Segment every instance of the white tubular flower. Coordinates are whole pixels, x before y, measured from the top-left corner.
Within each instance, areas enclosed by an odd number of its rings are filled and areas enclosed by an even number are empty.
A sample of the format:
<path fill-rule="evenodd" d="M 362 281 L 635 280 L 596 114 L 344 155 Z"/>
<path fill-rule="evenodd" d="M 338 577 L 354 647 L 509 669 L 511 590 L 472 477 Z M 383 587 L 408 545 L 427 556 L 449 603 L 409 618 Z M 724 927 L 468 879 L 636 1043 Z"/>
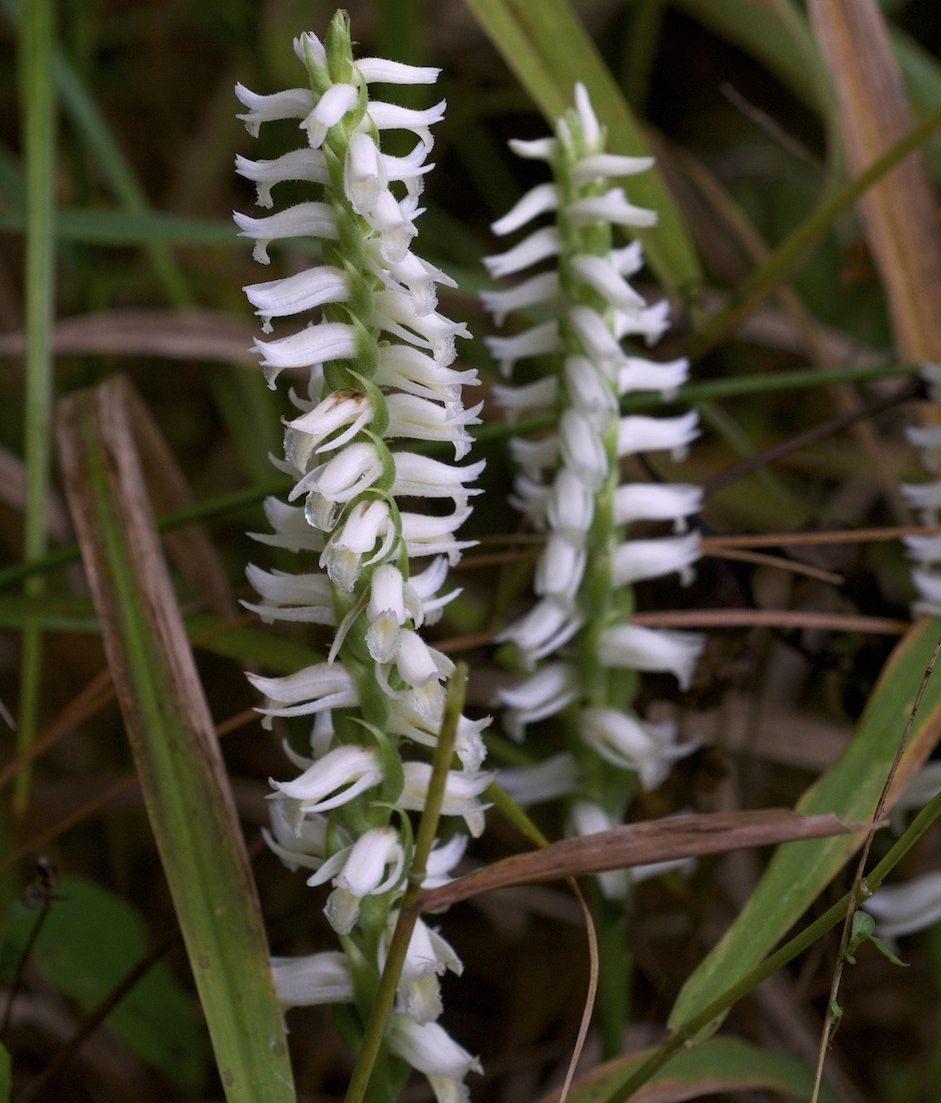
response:
<path fill-rule="evenodd" d="M 485 806 L 478 799 L 493 779 L 493 774 L 484 772 L 448 771 L 442 808 L 442 815 L 463 817 L 471 835 L 477 838 L 483 830 Z M 431 775 L 431 765 L 423 762 L 407 762 L 404 766 L 405 781 L 403 791 L 399 799 L 400 806 L 408 810 L 419 810 L 423 808 Z"/>
<path fill-rule="evenodd" d="M 347 956 L 340 951 L 328 951 L 309 956 L 297 958 L 272 957 L 271 966 L 275 990 L 278 1000 L 285 1009 L 293 1007 L 353 1002 L 352 976 Z"/>
<path fill-rule="evenodd" d="M 569 664 L 562 662 L 548 663 L 520 684 L 498 690 L 498 703 L 509 710 L 505 720 L 508 732 L 515 737 L 521 737 L 525 726 L 556 714 L 577 699 L 578 688 L 574 670 Z"/>
<path fill-rule="evenodd" d="M 267 265 L 270 260 L 267 250 L 268 245 L 272 240 L 311 236 L 331 240 L 336 238 L 337 232 L 334 212 L 324 203 L 311 202 L 299 204 L 273 215 L 257 219 L 234 212 L 233 218 L 240 230 L 239 236 L 253 238 L 256 242 L 253 252 L 254 260 Z"/>
<path fill-rule="evenodd" d="M 236 172 L 256 184 L 257 205 L 269 209 L 273 204 L 271 189 L 275 184 L 289 181 L 326 184 L 330 181 L 322 151 L 306 149 L 292 151 L 275 159 L 253 161 L 240 155 L 236 155 Z"/>
<path fill-rule="evenodd" d="M 336 624 L 328 581 L 321 574 L 294 575 L 278 571 L 268 573 L 249 563 L 246 574 L 250 583 L 263 599 L 261 604 L 242 601 L 244 607 L 257 613 L 266 624 L 279 620 L 299 621 L 328 625 Z"/>
<path fill-rule="evenodd" d="M 496 783 L 522 807 L 557 799 L 574 793 L 581 781 L 580 772 L 573 756 L 566 751 L 529 766 L 502 769 L 497 772 Z"/>
<path fill-rule="evenodd" d="M 695 742 L 676 744 L 677 727 L 673 722 L 654 723 L 643 722 L 619 710 L 603 708 L 587 709 L 581 715 L 581 735 L 586 744 L 590 746 L 606 761 L 623 769 L 636 772 L 642 787 L 648 790 L 658 787 L 668 775 L 672 762 L 693 752 L 699 745 Z"/>
<path fill-rule="evenodd" d="M 261 123 L 286 119 L 302 119 L 308 114 L 312 106 L 312 94 L 307 88 L 294 88 L 270 95 L 258 95 L 238 82 L 235 87 L 235 95 L 249 111 L 244 114 L 240 114 L 236 117 L 244 122 L 247 130 L 252 137 L 258 137 Z"/>
<path fill-rule="evenodd" d="M 382 770 L 378 757 L 374 751 L 355 746 L 342 746 L 328 753 L 297 778 L 289 782 L 271 782 L 279 793 L 298 802 L 305 814 L 330 810 L 348 802 L 359 794 L 376 785 L 382 780 Z"/>
<path fill-rule="evenodd" d="M 587 836 L 612 829 L 620 824 L 597 803 L 582 800 L 574 802 L 570 814 L 572 832 L 577 836 Z M 609 900 L 623 900 L 629 891 L 631 880 L 629 869 L 621 869 L 602 872 L 596 875 L 603 895 Z"/>
<path fill-rule="evenodd" d="M 442 1011 L 439 977 L 450 971 L 458 975 L 462 974 L 463 966 L 450 944 L 420 918 L 416 922 L 408 947 L 398 988 L 399 1003 L 408 1015 L 419 1024 L 428 1023 L 438 1018 Z M 387 928 L 380 955 L 380 963 L 384 965 L 397 915 L 392 915 Z"/>
<path fill-rule="evenodd" d="M 682 690 L 688 689 L 692 682 L 693 670 L 704 646 L 703 636 L 695 633 L 654 629 L 628 624 L 608 628 L 602 633 L 599 646 L 599 659 L 603 665 L 616 668 L 628 668 L 648 672 L 664 671 L 674 674 Z"/>
<path fill-rule="evenodd" d="M 405 857 L 397 831 L 387 826 L 368 830 L 350 847 L 333 855 L 306 882 L 311 886 L 317 886 L 332 878 L 335 887 L 327 902 L 325 913 L 330 924 L 338 934 L 346 935 L 351 932 L 359 916 L 360 902 L 365 896 L 380 895 L 397 887 L 403 878 Z"/>
<path fill-rule="evenodd" d="M 936 923 L 941 917 L 941 872 L 932 872 L 900 884 L 883 886 L 868 900 L 863 904 L 863 908 L 876 920 L 877 930 L 883 938 L 895 938 L 921 930 Z"/>
<path fill-rule="evenodd" d="M 243 289 L 248 299 L 256 309 L 256 314 L 263 319 L 263 332 L 271 332 L 271 318 L 288 316 L 307 311 L 327 303 L 344 301 L 348 294 L 346 276 L 337 269 L 326 266 L 321 266 L 287 278 L 248 286 Z"/>
<path fill-rule="evenodd" d="M 620 586 L 678 571 L 682 585 L 688 585 L 692 578 L 691 566 L 700 556 L 699 534 L 694 532 L 684 536 L 659 538 L 647 540 L 628 540 L 615 549 L 612 568 L 612 577 L 615 585 Z"/>
<path fill-rule="evenodd" d="M 392 1015 L 386 1037 L 391 1050 L 413 1067 L 427 1076 L 439 1103 L 465 1103 L 469 1096 L 462 1082 L 467 1072 L 482 1072 L 479 1061 L 460 1046 L 436 1023 L 420 1023 L 406 1013 Z"/>
<path fill-rule="evenodd" d="M 501 325 L 511 311 L 547 306 L 549 319 L 513 336 L 486 339 L 489 350 L 505 375 L 521 360 L 548 357 L 553 371 L 515 388 L 495 387 L 495 396 L 512 417 L 524 409 L 556 409 L 557 430 L 537 439 L 510 439 L 510 452 L 522 472 L 515 481 L 513 502 L 546 537 L 535 567 L 533 589 L 540 600 L 503 630 L 497 639 L 515 644 L 520 664 L 534 672 L 517 686 L 499 692 L 506 732 L 519 739 L 527 726 L 567 710 L 565 727 L 581 737 L 541 775 L 536 768 L 520 772 L 520 793 L 526 800 L 574 794 L 576 760 L 584 765 L 586 751 L 637 776 L 642 788 L 660 786 L 674 760 L 693 750 L 693 744 L 676 745 L 674 726 L 647 723 L 624 710 L 624 694 L 606 668 L 673 672 L 683 689 L 688 688 L 703 643 L 698 634 L 656 631 L 623 622 L 623 610 L 633 607 L 631 595 L 610 593 L 675 572 L 685 586 L 701 551 L 698 533 L 686 533 L 690 517 L 700 509 L 702 492 L 691 484 L 620 484 L 619 459 L 647 451 L 667 451 L 679 460 L 699 432 L 696 412 L 667 418 L 620 414 L 620 397 L 639 390 L 671 396 L 686 382 L 690 365 L 685 359 L 657 363 L 643 356 L 626 339 L 653 344 L 669 323 L 669 303 L 650 304 L 627 282 L 644 264 L 639 242 L 613 249 L 611 227 L 646 228 L 656 224 L 656 213 L 636 206 L 613 180 L 650 169 L 653 160 L 606 153 L 604 133 L 583 86 L 575 86 L 575 107 L 557 123 L 555 139 L 510 145 L 521 156 L 549 162 L 554 179 L 532 189 L 493 227 L 495 234 L 509 234 L 544 216 L 547 221 L 505 252 L 485 259 L 492 276 L 512 275 L 553 258 L 556 266 L 533 273 L 511 290 L 483 293 L 483 303 Z M 622 821 L 628 799 L 586 767 L 570 820 L 576 833 L 592 833 Z M 626 527 L 638 521 L 669 524 L 677 535 L 636 538 Z M 631 880 L 626 873 L 613 873 L 600 878 L 605 896 L 623 897 Z"/>
<path fill-rule="evenodd" d="M 614 493 L 614 517 L 617 524 L 626 525 L 634 521 L 673 521 L 674 531 L 681 532 L 686 529 L 686 519 L 699 511 L 702 506 L 702 488 L 689 483 L 623 483 Z"/>
<path fill-rule="evenodd" d="M 269 161 L 237 160 L 237 171 L 256 185 L 259 206 L 272 207 L 272 188 L 286 180 L 313 186 L 310 200 L 260 218 L 235 215 L 240 232 L 255 243 L 254 257 L 267 264 L 269 242 L 306 236 L 318 239 L 323 262 L 305 271 L 245 288 L 266 334 L 273 326 L 315 310 L 313 319 L 254 347 L 272 389 L 281 372 L 300 370 L 310 377 L 306 393 L 288 392 L 297 412 L 285 423 L 284 457 L 272 461 L 294 481 L 288 504 L 269 498 L 264 508 L 273 533 L 257 539 L 319 560 L 319 575 L 305 562 L 297 576 L 250 566 L 248 574 L 261 600 L 249 606 L 266 620 L 308 621 L 335 629 L 327 660 L 286 677 L 248 676 L 263 697 L 265 725 L 275 717 L 313 716 L 309 758 L 284 747 L 300 776 L 272 783 L 272 824 L 264 839 L 285 866 L 307 871 L 310 886 L 332 885 L 324 912 L 351 954 L 321 954 L 294 962 L 276 959 L 273 966 L 279 996 L 287 1006 L 352 1001 L 361 1006 L 382 970 L 385 937 L 404 895 L 409 832 L 405 819 L 425 806 L 431 769 L 427 761 L 403 761 L 406 750 L 426 757 L 438 740 L 453 663 L 418 634 L 460 592 L 445 587 L 447 571 L 471 542 L 456 539 L 484 463 L 456 467 L 411 451 L 419 441 L 452 443 L 459 461 L 468 453 L 481 406 L 464 408 L 461 388 L 477 383 L 476 371 L 455 365 L 457 339 L 470 336 L 465 325 L 438 312 L 438 285 L 456 286 L 448 276 L 413 251 L 432 128 L 443 117 L 444 101 L 418 111 L 369 98 L 371 84 L 432 84 L 439 71 L 375 58 L 354 60 L 347 16 L 338 11 L 323 42 L 309 32 L 294 43 L 308 86 L 264 97 L 238 86 L 250 133 L 269 120 L 297 119 L 303 147 Z M 438 975 L 461 964 L 445 941 L 419 921 L 399 986 L 398 1052 L 425 1073 L 442 1100 L 461 1099 L 463 1074 L 477 1064 L 432 1022 L 441 1011 Z M 485 719 L 458 719 L 455 745 L 463 770 L 448 774 L 442 811 L 467 830 L 431 853 L 428 883 L 444 883 L 463 850 L 465 834 L 482 832 L 485 807 L 480 797 L 492 776 L 482 771 Z M 419 140 L 404 157 L 382 152 L 381 141 L 390 128 L 413 132 Z M 436 499 L 430 515 L 402 510 L 403 498 L 417 511 L 422 499 Z M 434 557 L 427 568 L 412 576 L 412 559 Z"/>
<path fill-rule="evenodd" d="M 634 415 L 621 418 L 618 424 L 617 453 L 619 458 L 641 452 L 667 450 L 671 451 L 675 459 L 683 459 L 689 444 L 698 436 L 698 414 L 694 411 L 687 414 L 670 418 L 656 418 Z"/>

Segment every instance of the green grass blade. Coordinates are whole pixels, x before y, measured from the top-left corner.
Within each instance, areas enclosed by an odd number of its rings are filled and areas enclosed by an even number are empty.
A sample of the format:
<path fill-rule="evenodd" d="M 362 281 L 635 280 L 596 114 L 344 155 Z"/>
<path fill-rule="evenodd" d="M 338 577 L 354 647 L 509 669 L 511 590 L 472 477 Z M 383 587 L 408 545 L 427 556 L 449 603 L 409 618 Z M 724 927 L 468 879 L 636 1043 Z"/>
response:
<path fill-rule="evenodd" d="M 106 650 L 134 755 L 141 787 L 194 974 L 227 1099 L 235 1103 L 289 1103 L 295 1099 L 282 1017 L 273 990 L 265 936 L 251 874 L 208 709 L 204 700 L 153 523 L 127 416 L 127 397 L 121 379 L 113 379 L 97 388 L 67 397 L 58 408 L 59 437 L 68 494 L 105 639 Z"/>
<path fill-rule="evenodd" d="M 54 192 L 56 173 L 56 115 L 51 78 L 54 36 L 54 9 L 52 0 L 36 0 L 26 6 L 18 46 L 18 73 L 25 155 L 26 302 L 25 423 L 26 499 L 24 526 L 24 559 L 28 564 L 44 557 L 47 547 L 46 517 L 52 446 L 51 414 L 54 384 L 51 333 L 53 327 L 55 275 Z M 27 750 L 37 736 L 42 679 L 42 633 L 39 624 L 28 623 L 23 632 L 17 747 L 18 754 Z M 28 798 L 31 771 L 19 773 L 14 794 L 14 806 L 22 810 Z M 27 594 L 41 594 L 45 581 L 40 574 L 26 579 Z"/>
<path fill-rule="evenodd" d="M 132 212 L 109 209 L 60 208 L 56 213 L 55 228 L 57 238 L 62 241 L 72 241 L 101 246 L 139 246 L 151 243 L 199 246 L 230 246 L 241 245 L 234 225 L 228 220 L 205 219 L 176 215 L 160 211 Z M 0 232 L 24 232 L 26 228 L 26 210 L 17 206 L 0 212 Z"/>
<path fill-rule="evenodd" d="M 688 979 L 671 1012 L 670 1024 L 676 1026 L 694 1017 L 719 994 L 729 989 L 760 961 L 835 876 L 859 844 L 860 839 L 847 836 L 785 844 L 778 848 L 757 888 L 728 931 Z M 941 627 L 941 621 L 932 618 L 915 625 L 896 648 L 869 701 L 853 739 L 843 756 L 800 800 L 796 809 L 803 813 L 834 812 L 846 821 L 866 821 L 872 816 L 891 765 L 905 721 Z M 931 677 L 895 782 L 901 783 L 923 762 L 941 732 L 941 676 Z"/>
<path fill-rule="evenodd" d="M 785 1054 L 771 1052 L 732 1037 L 713 1038 L 694 1049 L 678 1053 L 648 1083 L 652 1099 L 687 1099 L 748 1092 L 773 1092 L 789 1098 L 808 1099 L 813 1080 L 812 1070 L 801 1061 Z M 602 1064 L 575 1084 L 568 1098 L 570 1103 L 600 1103 L 607 1099 L 610 1089 L 623 1082 L 627 1074 L 640 1066 L 649 1054 L 646 1050 Z M 819 1098 L 826 1103 L 839 1103 L 831 1091 L 824 1088 Z M 552 1095 L 540 1103 L 557 1103 L 558 1095 Z"/>
<path fill-rule="evenodd" d="M 551 125 L 571 106 L 575 81 L 585 83 L 598 116 L 608 129 L 608 144 L 611 152 L 641 154 L 648 151 L 642 130 L 594 44 L 567 0 L 541 0 L 537 6 L 526 0 L 467 0 L 468 6 Z M 643 243 L 648 263 L 661 281 L 674 293 L 699 285 L 702 277 L 699 262 L 682 219 L 656 167 L 632 179 L 631 200 L 658 212 L 658 224 L 653 229 L 637 232 Z"/>

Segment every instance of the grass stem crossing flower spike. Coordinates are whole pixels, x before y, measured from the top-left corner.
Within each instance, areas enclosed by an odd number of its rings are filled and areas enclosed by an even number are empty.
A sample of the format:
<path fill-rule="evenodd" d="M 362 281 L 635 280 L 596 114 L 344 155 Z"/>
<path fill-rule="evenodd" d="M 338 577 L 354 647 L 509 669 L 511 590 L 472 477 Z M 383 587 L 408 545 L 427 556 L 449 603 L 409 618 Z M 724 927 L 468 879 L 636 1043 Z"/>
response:
<path fill-rule="evenodd" d="M 236 86 L 249 134 L 270 123 L 297 122 L 301 147 L 271 160 L 236 159 L 236 171 L 256 186 L 258 205 L 271 209 L 287 181 L 311 188 L 311 198 L 262 217 L 234 215 L 242 235 L 254 241 L 254 259 L 268 264 L 270 243 L 304 236 L 319 239 L 323 263 L 299 273 L 245 288 L 267 336 L 282 319 L 294 321 L 294 332 L 257 341 L 255 348 L 270 388 L 286 373 L 306 375 L 306 397 L 290 392 L 299 413 L 286 422 L 284 458 L 275 463 L 294 480 L 287 502 L 269 498 L 265 510 L 273 532 L 258 539 L 305 559 L 297 575 L 250 566 L 247 574 L 261 601 L 247 605 L 265 620 L 305 621 L 336 630 L 327 660 L 285 677 L 249 676 L 263 697 L 266 724 L 276 717 L 313 717 L 309 757 L 288 752 L 302 771 L 294 780 L 272 781 L 272 828 L 264 837 L 286 866 L 308 870 L 309 885 L 331 884 L 325 914 L 347 950 L 273 962 L 276 986 L 284 1004 L 352 1003 L 364 1024 L 372 1006 L 389 931 L 405 888 L 413 844 L 409 812 L 422 811 L 432 772 L 426 756 L 437 740 L 452 663 L 420 636 L 457 592 L 442 592 L 448 570 L 469 543 L 456 539 L 483 463 L 458 464 L 468 453 L 479 407 L 464 408 L 461 388 L 477 383 L 475 372 L 454 367 L 456 339 L 470 336 L 464 324 L 438 313 L 437 288 L 454 282 L 413 251 L 433 127 L 444 116 L 444 101 L 422 111 L 372 99 L 369 84 L 433 85 L 439 70 L 372 58 L 354 60 L 346 14 L 335 15 L 324 41 L 307 33 L 294 42 L 308 85 L 265 96 Z M 389 1029 L 382 1083 L 396 1084 L 408 1064 L 425 1073 L 441 1101 L 465 1098 L 463 1076 L 479 1065 L 433 1021 L 441 1011 L 438 974 L 461 964 L 443 938 L 418 923 Z M 484 721 L 460 717 L 455 742 L 461 768 L 448 771 L 442 808 L 446 836 L 431 853 L 427 884 L 443 884 L 463 852 L 462 827 L 476 835 L 484 828 L 482 794 L 492 776 L 482 771 Z M 409 451 L 407 441 L 438 441 L 454 446 L 455 465 Z M 410 153 L 394 157 L 381 151 L 386 130 L 404 130 L 416 138 Z M 320 314 L 298 329 L 297 318 L 313 310 Z M 415 511 L 422 498 L 433 503 L 429 514 Z M 415 557 L 430 561 L 412 574 Z"/>

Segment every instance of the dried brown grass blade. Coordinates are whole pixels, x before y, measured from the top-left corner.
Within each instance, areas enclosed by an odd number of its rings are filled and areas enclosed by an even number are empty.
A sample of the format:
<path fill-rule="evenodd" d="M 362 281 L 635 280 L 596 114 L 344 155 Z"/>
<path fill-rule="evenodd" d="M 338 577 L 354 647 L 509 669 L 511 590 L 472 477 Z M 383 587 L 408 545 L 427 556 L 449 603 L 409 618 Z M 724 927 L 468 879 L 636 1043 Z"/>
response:
<path fill-rule="evenodd" d="M 129 419 L 153 508 L 159 514 L 193 505 L 195 501 L 185 475 L 143 400 L 128 380 L 120 379 L 118 383 Z M 221 561 L 205 527 L 194 523 L 164 534 L 165 542 L 181 574 L 206 607 L 224 617 L 235 617 L 238 608 Z"/>
<path fill-rule="evenodd" d="M 87 314 L 58 321 L 52 333 L 53 351 L 58 355 L 101 354 L 245 364 L 257 366 L 249 351 L 254 339 L 254 327 L 246 320 L 221 312 L 198 308 L 183 310 L 130 308 Z M 0 334 L 0 355 L 22 355 L 25 349 L 25 338 L 22 332 Z"/>
<path fill-rule="evenodd" d="M 862 196 L 858 205 L 889 302 L 899 354 L 916 361 L 941 358 L 941 244 L 935 198 L 920 153 L 915 152 Z M 808 0 L 814 30 L 833 77 L 846 156 L 851 171 L 856 174 L 873 162 L 910 129 L 912 118 L 883 18 L 876 0 Z"/>
<path fill-rule="evenodd" d="M 435 910 L 498 888 L 536 883 L 652 863 L 802 839 L 853 833 L 864 829 L 866 825 L 844 823 L 832 814 L 803 816 L 783 808 L 756 811 L 680 816 L 632 824 L 587 836 L 561 840 L 537 851 L 514 855 L 434 890 L 424 893 L 417 904 L 421 910 Z"/>

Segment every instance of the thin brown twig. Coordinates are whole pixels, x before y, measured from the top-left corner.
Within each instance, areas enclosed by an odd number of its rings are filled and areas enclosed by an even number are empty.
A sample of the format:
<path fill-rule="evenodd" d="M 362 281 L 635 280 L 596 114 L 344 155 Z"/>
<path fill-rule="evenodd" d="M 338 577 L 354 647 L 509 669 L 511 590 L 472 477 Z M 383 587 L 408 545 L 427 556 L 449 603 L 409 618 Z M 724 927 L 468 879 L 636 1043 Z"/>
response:
<path fill-rule="evenodd" d="M 20 860 L 42 849 L 60 835 L 93 815 L 117 797 L 133 790 L 137 785 L 137 775 L 128 775 L 117 780 L 109 787 L 51 826 L 44 832 L 20 846 L 0 864 L 0 871 L 11 868 Z M 258 718 L 255 709 L 246 709 L 221 722 L 215 729 L 217 737 L 220 738 Z"/>
<path fill-rule="evenodd" d="M 781 628 L 803 628 L 894 635 L 901 635 L 911 627 L 911 621 L 876 617 L 820 613 L 802 610 L 728 609 L 695 609 L 634 613 L 630 619 L 631 623 L 650 627 L 727 628 L 762 626 Z"/>
<path fill-rule="evenodd" d="M 712 558 L 746 562 L 779 570 L 802 575 L 836 586 L 843 586 L 844 578 L 839 574 L 790 558 L 745 550 L 737 550 L 714 547 L 705 554 Z"/>
<path fill-rule="evenodd" d="M 812 1095 L 810 1103 L 817 1103 L 823 1075 L 823 1070 L 835 1020 L 834 1011 L 845 965 L 846 955 L 851 935 L 854 915 L 863 898 L 870 893 L 864 886 L 864 876 L 876 829 L 883 817 L 888 796 L 892 783 L 911 735 L 912 730 L 929 682 L 941 651 L 941 635 L 939 635 L 927 664 L 872 817 L 855 872 L 851 889 L 849 903 L 843 925 L 837 960 L 835 965 L 820 1043 Z"/>
<path fill-rule="evenodd" d="M 705 481 L 704 490 L 707 495 L 790 454 L 835 435 L 859 421 L 870 418 L 880 413 L 909 401 L 918 395 L 921 384 L 913 383 L 893 394 L 872 399 L 843 414 L 828 420 L 717 473 Z"/>
<path fill-rule="evenodd" d="M 704 552 L 730 548 L 751 548 L 771 546 L 791 547 L 802 546 L 822 546 L 895 540 L 912 535 L 924 536 L 931 535 L 941 535 L 941 524 L 882 527 L 852 530 L 834 530 L 819 532 L 723 535 L 702 536 L 700 543 Z"/>

